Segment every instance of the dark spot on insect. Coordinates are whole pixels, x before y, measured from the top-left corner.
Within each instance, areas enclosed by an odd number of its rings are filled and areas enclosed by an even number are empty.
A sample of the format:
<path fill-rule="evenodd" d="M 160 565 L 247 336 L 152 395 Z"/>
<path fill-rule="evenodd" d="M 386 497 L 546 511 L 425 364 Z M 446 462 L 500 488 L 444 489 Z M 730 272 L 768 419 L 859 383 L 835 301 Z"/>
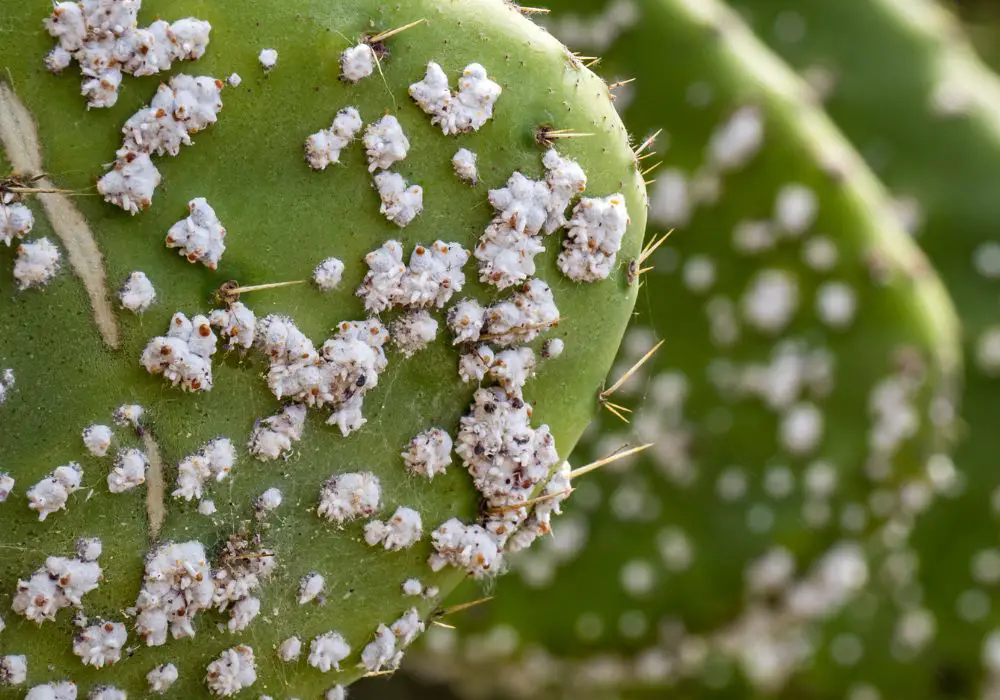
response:
<path fill-rule="evenodd" d="M 484 404 L 483 409 L 486 413 L 490 414 L 494 413 L 496 409 L 496 405 L 491 402 L 487 402 L 489 403 Z"/>
<path fill-rule="evenodd" d="M 476 444 L 474 448 L 474 452 L 477 456 L 481 456 L 485 453 L 485 449 L 483 445 L 481 444 Z"/>
<path fill-rule="evenodd" d="M 521 410 L 524 406 L 524 402 L 520 398 L 514 397 L 511 402 L 512 407 L 516 410 Z"/>
<path fill-rule="evenodd" d="M 364 387 L 366 383 L 366 377 L 363 373 L 356 381 L 356 386 L 359 387 Z"/>

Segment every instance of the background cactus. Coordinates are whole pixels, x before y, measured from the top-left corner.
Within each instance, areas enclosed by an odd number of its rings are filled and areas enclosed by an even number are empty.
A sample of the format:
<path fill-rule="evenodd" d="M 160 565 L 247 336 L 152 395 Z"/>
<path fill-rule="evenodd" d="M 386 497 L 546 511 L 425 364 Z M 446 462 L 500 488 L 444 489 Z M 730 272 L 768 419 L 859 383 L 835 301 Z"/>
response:
<path fill-rule="evenodd" d="M 948 286 L 962 316 L 966 363 L 963 438 L 954 456 L 965 485 L 959 497 L 936 505 L 919 523 L 911 543 L 916 567 L 909 586 L 934 624 L 917 654 L 901 667 L 885 644 L 870 651 L 886 669 L 878 686 L 886 694 L 922 697 L 930 691 L 944 697 L 994 693 L 1000 682 L 1000 660 L 995 633 L 999 621 L 991 562 L 997 559 L 996 539 L 997 497 L 1000 480 L 994 463 L 998 442 L 992 427 L 998 393 L 996 292 L 998 273 L 993 262 L 1000 251 L 994 229 L 1000 210 L 992 186 L 1000 159 L 1000 80 L 976 58 L 954 18 L 938 5 L 914 0 L 887 0 L 871 3 L 810 3 L 808 7 L 766 0 L 755 0 L 738 4 L 763 37 L 805 75 L 823 79 L 818 91 L 832 117 L 859 149 L 893 193 L 911 229 Z M 846 32 L 862 42 L 878 43 L 879 57 L 863 56 L 840 41 Z M 795 38 L 780 29 L 794 25 L 798 27 Z"/>
<path fill-rule="evenodd" d="M 515 564 L 521 575 L 500 582 L 498 599 L 458 621 L 455 634 L 435 630 L 414 670 L 433 678 L 449 678 L 458 694 L 553 697 L 663 697 L 664 691 L 682 697 L 862 697 L 882 672 L 874 656 L 857 659 L 872 643 L 889 647 L 899 619 L 920 631 L 919 605 L 899 614 L 894 605 L 907 603 L 905 581 L 892 579 L 906 563 L 913 519 L 937 493 L 955 487 L 955 470 L 941 452 L 952 429 L 959 332 L 939 282 L 889 211 L 889 200 L 876 180 L 811 100 L 803 85 L 722 4 L 652 1 L 564 6 L 584 17 L 560 15 L 558 2 L 547 26 L 581 52 L 602 56 L 601 69 L 615 80 L 636 77 L 623 108 L 628 126 L 642 136 L 664 129 L 664 162 L 651 189 L 651 221 L 675 230 L 644 280 L 638 323 L 629 334 L 616 373 L 633 364 L 660 337 L 667 344 L 630 386 L 628 393 L 644 399 L 633 420 L 639 439 L 657 442 L 634 466 L 605 473 L 575 492 L 549 546 L 527 553 Z M 578 451 L 584 460 L 628 439 L 619 420 L 605 414 L 595 438 Z M 908 632 L 899 643 L 904 655 L 914 643 Z"/>
<path fill-rule="evenodd" d="M 42 0 L 0 6 L 0 126 L 3 180 L 3 222 L 13 232 L 0 254 L 0 697 L 119 697 L 107 685 L 142 698 L 169 686 L 169 694 L 339 698 L 340 687 L 371 670 L 385 669 L 465 573 L 452 567 L 432 574 L 430 532 L 450 518 L 478 519 L 479 498 L 459 458 L 431 481 L 407 472 L 401 455 L 414 436 L 437 426 L 454 434 L 472 399 L 442 309 L 429 303 L 439 328 L 434 341 L 410 360 L 398 348 L 394 309 L 380 316 L 396 337 L 384 345 L 388 363 L 375 386 L 370 371 L 348 375 L 367 391 L 358 429 L 352 388 L 326 410 L 284 407 L 272 389 L 296 373 L 279 376 L 274 365 L 294 364 L 299 352 L 321 361 L 267 314 L 290 316 L 308 339 L 322 340 L 334 332 L 369 363 L 347 365 L 381 369 L 383 334 L 366 318 L 379 309 L 380 277 L 365 276 L 390 257 L 384 273 L 397 271 L 390 240 L 398 240 L 415 270 L 424 255 L 453 256 L 457 245 L 472 251 L 493 215 L 487 189 L 502 187 L 516 169 L 530 177 L 542 177 L 540 129 L 567 129 L 594 135 L 556 144 L 588 173 L 586 194 L 604 207 L 628 208 L 628 231 L 608 223 L 606 244 L 624 232 L 618 258 L 599 258 L 610 279 L 579 285 L 556 266 L 562 234 L 537 259 L 539 280 L 548 280 L 563 321 L 554 327 L 513 328 L 514 339 L 563 340 L 566 353 L 541 362 L 523 397 L 534 406 L 532 426 L 548 425 L 564 458 L 596 408 L 596 394 L 615 353 L 636 296 L 627 263 L 637 257 L 645 221 L 645 192 L 623 128 L 602 82 L 505 2 L 145 2 L 138 19 L 146 34 L 135 33 L 130 14 L 139 3 L 90 1 L 58 6 L 49 25 L 63 52 L 42 25 L 52 5 Z M 323 480 L 368 472 L 381 483 L 375 508 L 371 477 L 361 478 L 340 503 L 347 510 L 388 520 L 399 507 L 415 508 L 423 518 L 423 538 L 405 552 L 365 544 L 364 516 L 341 527 L 318 516 L 335 518 L 338 503 L 317 504 L 345 483 Z M 455 269 L 431 274 L 436 300 L 470 296 L 488 305 L 539 286 L 503 290 L 477 282 L 476 259 L 469 259 L 464 290 Z M 437 61 L 453 87 L 463 74 L 482 90 L 465 96 L 445 90 L 434 125 L 407 94 Z M 138 633 L 136 612 L 162 609 L 157 573 L 167 570 L 174 637 L 198 606 L 194 640 Z M 477 153 L 478 185 L 463 182 L 453 172 L 452 157 L 461 146 Z M 409 350 L 425 336 L 430 320 L 414 315 L 405 326 Z M 72 45 L 80 8 L 87 16 L 94 46 Z M 245 286 L 307 280 L 322 262 L 315 282 L 242 293 L 229 280 Z M 212 308 L 232 315 L 212 318 L 221 337 L 213 363 L 208 346 L 215 340 L 205 318 Z M 382 211 L 372 181 L 384 189 L 406 180 Z M 492 118 L 486 105 L 495 94 L 476 62 L 502 90 Z M 404 596 L 402 584 L 415 577 L 423 588 L 419 597 Z M 282 455 L 285 461 L 260 462 L 246 448 L 250 439 L 259 455 Z M 363 37 L 420 22 L 383 41 Z M 282 641 L 298 636 L 301 658 L 285 664 L 294 654 Z M 116 163 L 124 123 L 138 113 Z M 506 377 L 516 411 L 519 379 Z M 29 209 L 34 229 L 18 244 Z M 245 308 L 258 318 L 255 346 Z M 510 227 L 522 221 L 523 209 L 506 214 Z M 421 195 L 424 210 L 403 228 Z M 166 636 L 165 620 L 144 620 Z M 45 237 L 62 256 L 58 271 Z M 308 390 L 296 394 L 309 403 L 321 400 Z M 164 152 L 145 160 L 158 138 Z M 364 300 L 354 293 L 364 283 L 370 292 Z"/>

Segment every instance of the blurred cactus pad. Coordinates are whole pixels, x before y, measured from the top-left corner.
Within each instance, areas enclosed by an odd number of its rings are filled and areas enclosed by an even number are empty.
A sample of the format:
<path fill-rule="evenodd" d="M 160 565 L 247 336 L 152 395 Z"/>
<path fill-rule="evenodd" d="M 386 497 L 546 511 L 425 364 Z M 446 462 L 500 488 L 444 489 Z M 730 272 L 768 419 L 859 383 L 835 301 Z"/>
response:
<path fill-rule="evenodd" d="M 593 415 L 639 291 L 633 272 L 642 247 L 647 201 L 639 166 L 606 84 L 515 7 L 499 0 L 382 3 L 359 0 L 145 0 L 19 1 L 0 4 L 0 520 L 0 698 L 116 700 L 149 697 L 343 698 L 344 687 L 363 675 L 391 673 L 447 595 L 467 576 L 494 577 L 505 569 L 505 549 L 529 545 L 566 491 L 566 458 Z M 922 306 L 893 295 L 902 323 L 924 342 Z M 544 488 L 553 496 L 531 507 Z"/>
<path fill-rule="evenodd" d="M 954 492 L 960 479 L 947 455 L 956 432 L 961 355 L 958 320 L 940 280 L 897 219 L 888 193 L 815 102 L 808 87 L 754 36 L 735 13 L 721 3 L 648 0 L 637 2 L 551 3 L 545 26 L 582 55 L 601 58 L 598 68 L 616 88 L 617 105 L 638 141 L 659 132 L 655 155 L 642 160 L 650 185 L 650 228 L 671 236 L 645 263 L 637 314 L 611 378 L 623 376 L 661 340 L 666 342 L 608 401 L 634 410 L 628 426 L 608 410 L 574 456 L 579 462 L 602 456 L 624 444 L 655 443 L 645 452 L 578 485 L 549 541 L 511 561 L 518 574 L 498 583 L 497 599 L 455 621 L 456 631 L 434 628 L 410 668 L 422 678 L 448 681 L 460 697 L 628 698 L 701 697 L 875 698 L 885 670 L 879 665 L 893 644 L 902 658 L 914 652 L 925 618 L 917 607 L 900 614 L 895 605 L 912 591 L 907 573 L 914 523 L 933 503 Z M 868 643 L 885 645 L 885 653 L 865 654 Z M 865 635 L 888 629 L 889 639 Z"/>

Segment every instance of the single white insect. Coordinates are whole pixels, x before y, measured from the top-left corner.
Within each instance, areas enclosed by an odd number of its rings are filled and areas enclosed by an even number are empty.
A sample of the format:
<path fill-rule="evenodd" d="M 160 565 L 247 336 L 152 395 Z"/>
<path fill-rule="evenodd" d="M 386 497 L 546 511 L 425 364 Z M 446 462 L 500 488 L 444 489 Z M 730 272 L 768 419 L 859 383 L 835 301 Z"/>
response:
<path fill-rule="evenodd" d="M 27 493 L 29 508 L 39 513 L 39 521 L 43 521 L 51 514 L 59 510 L 65 510 L 69 495 L 80 489 L 83 476 L 83 470 L 77 462 L 72 462 L 67 465 L 59 467 L 29 489 Z"/>
<path fill-rule="evenodd" d="M 149 465 L 147 456 L 140 450 L 133 448 L 129 448 L 119 451 L 112 469 L 107 478 L 107 485 L 111 493 L 118 494 L 132 490 L 145 483 L 147 469 Z"/>
<path fill-rule="evenodd" d="M 34 224 L 34 215 L 25 205 L 16 202 L 8 204 L 0 200 L 0 241 L 9 247 L 14 239 L 19 239 L 31 232 Z"/>
<path fill-rule="evenodd" d="M 0 685 L 16 686 L 25 683 L 27 678 L 27 657 L 23 655 L 7 655 L 0 657 Z"/>
<path fill-rule="evenodd" d="M 260 461 L 271 461 L 287 455 L 291 452 L 293 445 L 301 439 L 305 423 L 306 413 L 306 407 L 300 404 L 293 404 L 286 407 L 281 413 L 258 421 L 249 440 L 248 447 L 250 453 Z"/>
<path fill-rule="evenodd" d="M 98 538 L 78 538 L 76 545 L 77 556 L 83 561 L 88 562 L 93 562 L 100 558 L 103 550 L 102 541 Z"/>
<path fill-rule="evenodd" d="M 16 482 L 14 478 L 9 475 L 11 474 L 4 472 L 0 472 L 0 503 L 5 503 L 13 490 Z"/>
<path fill-rule="evenodd" d="M 331 670 L 340 671 L 340 662 L 350 655 L 351 648 L 341 634 L 332 631 L 319 636 L 312 640 L 308 660 L 309 665 L 325 673 Z"/>
<path fill-rule="evenodd" d="M 242 78 L 239 74 L 234 72 L 227 77 L 226 82 L 229 86 L 234 87 L 240 86 L 242 82 Z"/>
<path fill-rule="evenodd" d="M 485 309 L 474 299 L 466 298 L 459 301 L 449 309 L 447 316 L 447 323 L 454 337 L 453 344 L 475 342 L 479 340 L 485 321 Z"/>
<path fill-rule="evenodd" d="M 335 289 L 340 285 L 345 267 L 344 262 L 334 257 L 324 259 L 314 270 L 312 280 L 321 291 L 328 292 Z"/>
<path fill-rule="evenodd" d="M 102 457 L 106 456 L 113 440 L 113 433 L 110 427 L 103 425 L 93 425 L 84 429 L 82 433 L 82 440 L 89 453 L 97 457 Z"/>
<path fill-rule="evenodd" d="M 240 645 L 221 652 L 219 657 L 208 665 L 206 673 L 205 681 L 210 691 L 215 695 L 222 697 L 228 697 L 236 694 L 254 684 L 257 680 L 256 665 L 253 649 L 244 645 Z"/>
<path fill-rule="evenodd" d="M 387 522 L 372 520 L 365 525 L 364 531 L 365 541 L 372 546 L 383 545 L 385 550 L 396 551 L 409 548 L 422 538 L 422 521 L 419 513 L 411 508 L 400 507 Z"/>
<path fill-rule="evenodd" d="M 232 633 L 245 630 L 260 612 L 261 602 L 258 598 L 248 596 L 238 599 L 230 610 L 230 619 L 227 624 L 227 629 Z"/>
<path fill-rule="evenodd" d="M 396 117 L 392 115 L 386 115 L 367 127 L 363 140 L 369 163 L 369 171 L 386 170 L 396 163 L 405 159 L 410 148 L 410 144 L 402 129 L 401 125 Z"/>
<path fill-rule="evenodd" d="M 362 665 L 370 672 L 378 672 L 384 669 L 396 669 L 402 661 L 403 652 L 396 649 L 396 637 L 392 630 L 384 624 L 380 624 L 377 629 L 375 639 L 367 645 L 362 652 Z"/>
<path fill-rule="evenodd" d="M 149 309 L 156 298 L 156 291 L 148 277 L 144 272 L 136 271 L 131 273 L 119 291 L 119 299 L 123 308 L 138 313 L 142 313 Z"/>
<path fill-rule="evenodd" d="M 127 694 L 123 691 L 117 688 L 109 686 L 99 686 L 88 692 L 87 700 L 127 700 Z"/>
<path fill-rule="evenodd" d="M 32 242 L 21 243 L 18 247 L 13 273 L 14 278 L 20 291 L 46 286 L 52 281 L 61 268 L 61 253 L 58 247 L 47 238 L 43 237 Z"/>
<path fill-rule="evenodd" d="M 396 637 L 398 645 L 403 648 L 409 646 L 421 634 L 425 631 L 425 626 L 418 611 L 414 608 L 410 608 L 397 620 L 391 625 L 391 629 Z"/>
<path fill-rule="evenodd" d="M 296 660 L 300 657 L 302 644 L 298 637 L 294 636 L 283 641 L 279 647 L 278 651 L 278 655 L 281 660 L 285 662 L 292 662 Z"/>
<path fill-rule="evenodd" d="M 73 653 L 81 658 L 82 663 L 97 668 L 117 663 L 121 658 L 122 651 L 127 638 L 127 633 L 124 623 L 103 621 L 87 627 L 74 638 Z"/>
<path fill-rule="evenodd" d="M 405 581 L 402 585 L 403 594 L 407 596 L 418 596 L 422 594 L 424 589 L 423 584 L 418 579 L 410 578 Z"/>
<path fill-rule="evenodd" d="M 208 517 L 212 516 L 218 511 L 214 501 L 206 499 L 199 502 L 198 509 L 199 514 Z"/>
<path fill-rule="evenodd" d="M 132 404 L 134 405 L 123 405 L 118 407 L 113 414 L 113 419 L 116 425 L 121 426 L 131 426 L 138 429 L 144 412 L 143 406 Z"/>
<path fill-rule="evenodd" d="M 77 689 L 76 684 L 70 681 L 60 681 L 32 687 L 25 696 L 25 700 L 77 700 Z"/>
<path fill-rule="evenodd" d="M 347 49 L 341 54 L 340 59 L 341 76 L 344 81 L 355 83 L 372 75 L 375 64 L 375 55 L 371 46 L 363 41 L 358 44 Z"/>
<path fill-rule="evenodd" d="M 478 184 L 477 157 L 475 153 L 465 148 L 460 148 L 452 158 L 452 165 L 457 176 L 462 180 L 472 185 Z"/>
<path fill-rule="evenodd" d="M 408 358 L 427 347 L 437 337 L 438 323 L 424 308 L 407 312 L 392 324 L 392 333 L 393 339 L 404 356 Z"/>
<path fill-rule="evenodd" d="M 299 604 L 302 605 L 312 602 L 323 592 L 325 585 L 325 578 L 320 574 L 316 572 L 311 572 L 303 577 L 300 582 L 299 591 Z"/>
<path fill-rule="evenodd" d="M 257 500 L 257 508 L 265 512 L 270 512 L 276 510 L 281 504 L 284 499 L 280 490 L 272 487 L 264 491 Z"/>
<path fill-rule="evenodd" d="M 432 480 L 435 475 L 445 473 L 452 461 L 451 454 L 453 447 L 452 437 L 445 431 L 439 428 L 432 428 L 414 437 L 405 451 L 401 455 L 408 470 Z"/>
<path fill-rule="evenodd" d="M 378 477 L 369 472 L 338 474 L 327 480 L 321 489 L 319 506 L 317 510 L 318 515 L 339 525 L 357 518 L 370 516 L 376 512 L 380 506 L 381 488 Z"/>
<path fill-rule="evenodd" d="M 0 406 L 7 400 L 8 395 L 12 390 L 16 383 L 16 378 L 13 369 L 8 368 L 0 371 Z"/>
<path fill-rule="evenodd" d="M 381 200 L 380 212 L 390 221 L 401 227 L 405 227 L 415 219 L 423 210 L 423 190 L 421 186 L 415 184 L 411 185 L 399 174 L 386 170 L 376 173 L 374 179 L 375 185 Z"/>
<path fill-rule="evenodd" d="M 268 72 L 274 68 L 278 59 L 278 52 L 274 49 L 263 49 L 258 56 L 258 60 L 265 72 Z"/>
<path fill-rule="evenodd" d="M 159 665 L 149 672 L 146 676 L 150 692 L 158 694 L 163 694 L 178 680 L 178 669 L 173 663 Z"/>
<path fill-rule="evenodd" d="M 548 359 L 553 359 L 558 357 L 564 352 L 564 341 L 558 337 L 547 341 L 543 344 L 541 352 L 543 358 Z"/>
<path fill-rule="evenodd" d="M 215 270 L 226 248 L 224 241 L 226 230 L 221 224 L 214 210 L 204 198 L 195 198 L 188 203 L 189 216 L 169 229 L 166 239 L 167 248 L 175 248 L 192 263 L 200 262 L 211 270 Z"/>

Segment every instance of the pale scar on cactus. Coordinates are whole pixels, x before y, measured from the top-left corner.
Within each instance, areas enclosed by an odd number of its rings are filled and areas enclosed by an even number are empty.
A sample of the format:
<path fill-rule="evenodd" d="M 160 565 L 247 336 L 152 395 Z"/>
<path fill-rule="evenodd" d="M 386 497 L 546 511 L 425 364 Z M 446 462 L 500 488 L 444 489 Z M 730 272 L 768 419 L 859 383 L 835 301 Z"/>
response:
<path fill-rule="evenodd" d="M 34 0 L 0 6 L 0 297 L 0 698 L 116 700 L 149 697 L 344 698 L 345 687 L 363 675 L 389 674 L 464 577 L 491 578 L 503 573 L 508 541 L 524 547 L 548 527 L 549 513 L 568 492 L 565 458 L 599 406 L 598 397 L 636 299 L 627 264 L 639 254 L 645 222 L 646 193 L 627 136 L 600 79 L 568 59 L 567 49 L 504 2 L 382 3 L 89 0 L 59 3 Z M 537 135 L 551 131 L 593 134 L 543 147 Z"/>
<path fill-rule="evenodd" d="M 662 159 L 650 189 L 651 229 L 674 232 L 642 265 L 638 321 L 630 330 L 610 380 L 626 375 L 662 339 L 666 343 L 605 401 L 633 411 L 628 426 L 609 411 L 577 451 L 580 460 L 603 455 L 623 442 L 655 442 L 653 448 L 578 485 L 550 540 L 510 562 L 516 574 L 499 583 L 496 599 L 452 623 L 457 630 L 432 629 L 410 667 L 420 677 L 449 681 L 454 692 L 473 698 L 491 690 L 501 697 L 848 697 L 851 672 L 829 659 L 851 660 L 866 641 L 828 627 L 829 618 L 865 615 L 866 585 L 902 564 L 915 518 L 955 482 L 955 469 L 945 455 L 954 427 L 960 353 L 957 321 L 939 280 L 890 212 L 888 198 L 862 161 L 807 96 L 805 86 L 720 3 L 651 0 L 629 4 L 631 16 L 618 4 L 556 7 L 546 24 L 582 56 L 601 56 L 601 69 L 618 81 L 636 78 L 623 116 L 639 138 L 662 130 L 663 153 L 641 160 L 644 171 Z M 834 668 L 845 678 L 829 682 Z"/>
<path fill-rule="evenodd" d="M 755 29 L 809 81 L 831 115 L 891 190 L 901 216 L 940 273 L 962 316 L 965 359 L 964 436 L 953 457 L 963 479 L 953 497 L 939 502 L 920 521 L 909 544 L 911 564 L 886 592 L 878 625 L 852 632 L 868 639 L 860 673 L 884 697 L 988 697 L 1000 690 L 1000 622 L 995 585 L 1000 578 L 1000 554 L 996 532 L 1000 501 L 1000 480 L 994 463 L 999 442 L 993 427 L 996 401 L 1000 394 L 1000 316 L 993 305 L 1000 276 L 1000 240 L 995 229 L 1000 212 L 992 184 L 1000 167 L 1000 81 L 975 56 L 954 18 L 934 3 L 892 0 L 846 6 L 830 2 L 795 4 L 764 0 L 745 0 L 738 5 Z M 848 32 L 860 46 L 878 42 L 878 56 L 856 51 L 842 40 Z M 899 589 L 911 592 L 900 600 Z"/>

